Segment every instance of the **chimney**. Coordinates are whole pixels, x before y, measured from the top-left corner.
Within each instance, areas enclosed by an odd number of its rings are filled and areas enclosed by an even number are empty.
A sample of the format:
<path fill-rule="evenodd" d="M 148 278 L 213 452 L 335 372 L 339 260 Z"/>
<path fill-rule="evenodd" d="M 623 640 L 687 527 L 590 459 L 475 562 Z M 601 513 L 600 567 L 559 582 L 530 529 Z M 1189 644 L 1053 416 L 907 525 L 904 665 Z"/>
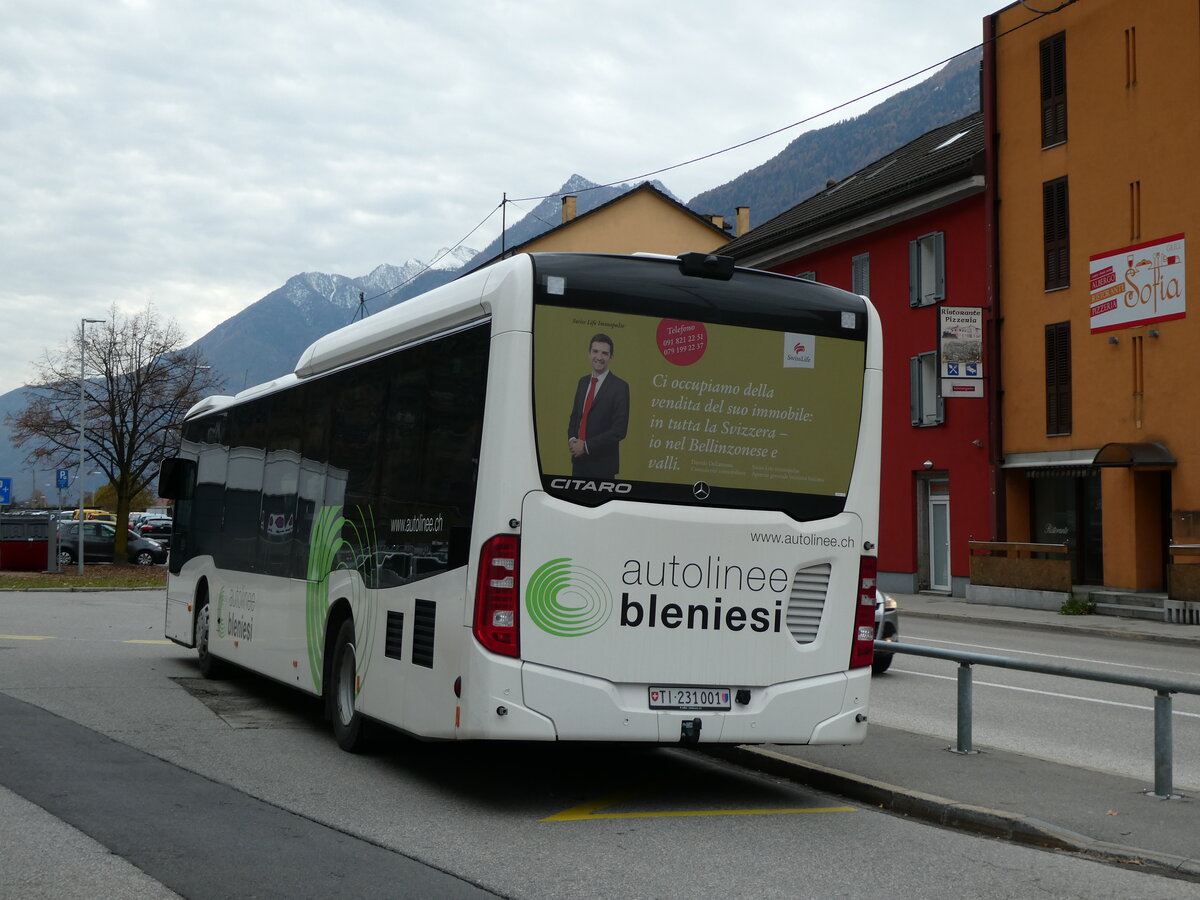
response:
<path fill-rule="evenodd" d="M 572 220 L 576 217 L 576 211 L 577 197 L 573 195 L 566 195 L 562 197 L 562 223 L 564 224 Z"/>
<path fill-rule="evenodd" d="M 740 237 L 750 230 L 749 211 L 749 206 L 740 206 L 736 208 L 736 226 L 735 237 Z"/>
<path fill-rule="evenodd" d="M 709 217 L 713 225 L 718 228 L 724 229 L 724 217 L 721 215 L 710 214 Z"/>

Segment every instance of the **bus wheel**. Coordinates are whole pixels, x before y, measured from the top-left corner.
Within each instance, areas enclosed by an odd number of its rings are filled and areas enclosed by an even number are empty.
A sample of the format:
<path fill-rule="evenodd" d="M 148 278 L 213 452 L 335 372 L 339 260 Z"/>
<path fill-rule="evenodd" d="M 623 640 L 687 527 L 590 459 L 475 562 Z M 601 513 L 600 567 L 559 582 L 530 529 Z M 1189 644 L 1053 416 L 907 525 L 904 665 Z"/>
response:
<path fill-rule="evenodd" d="M 349 752 L 360 752 L 366 748 L 369 726 L 355 706 L 356 696 L 356 657 L 354 641 L 354 622 L 347 618 L 340 625 L 333 648 L 329 700 L 333 731 L 339 747 Z"/>
<path fill-rule="evenodd" d="M 201 602 L 196 619 L 196 646 L 198 653 L 199 670 L 205 678 L 214 679 L 220 678 L 223 673 L 223 668 L 220 661 L 211 654 L 209 645 L 210 623 L 210 606 L 206 597 Z"/>

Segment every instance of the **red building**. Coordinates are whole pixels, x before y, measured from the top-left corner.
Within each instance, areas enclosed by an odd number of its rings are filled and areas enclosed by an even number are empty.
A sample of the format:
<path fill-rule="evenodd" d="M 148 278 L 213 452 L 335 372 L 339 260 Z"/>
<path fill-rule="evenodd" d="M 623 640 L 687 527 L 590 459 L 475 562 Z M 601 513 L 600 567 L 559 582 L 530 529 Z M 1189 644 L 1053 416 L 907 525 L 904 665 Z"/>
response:
<path fill-rule="evenodd" d="M 808 278 L 869 296 L 881 315 L 884 332 L 884 402 L 879 580 L 882 588 L 903 593 L 930 590 L 965 595 L 969 574 L 969 541 L 996 539 L 995 447 L 989 424 L 995 420 L 997 375 L 987 343 L 994 334 L 987 302 L 987 245 L 982 115 L 978 113 L 933 130 L 725 245 L 720 251 L 745 265 Z"/>

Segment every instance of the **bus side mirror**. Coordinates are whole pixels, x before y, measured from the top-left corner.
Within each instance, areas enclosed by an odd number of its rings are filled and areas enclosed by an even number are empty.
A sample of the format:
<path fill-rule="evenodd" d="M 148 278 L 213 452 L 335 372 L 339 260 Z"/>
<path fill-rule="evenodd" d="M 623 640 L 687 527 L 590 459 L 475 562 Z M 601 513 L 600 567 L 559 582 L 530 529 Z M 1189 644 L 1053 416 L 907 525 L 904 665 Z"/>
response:
<path fill-rule="evenodd" d="M 176 458 L 163 459 L 160 469 L 158 495 L 164 499 L 179 500 L 191 499 L 195 484 L 196 470 L 196 463 L 192 460 Z"/>

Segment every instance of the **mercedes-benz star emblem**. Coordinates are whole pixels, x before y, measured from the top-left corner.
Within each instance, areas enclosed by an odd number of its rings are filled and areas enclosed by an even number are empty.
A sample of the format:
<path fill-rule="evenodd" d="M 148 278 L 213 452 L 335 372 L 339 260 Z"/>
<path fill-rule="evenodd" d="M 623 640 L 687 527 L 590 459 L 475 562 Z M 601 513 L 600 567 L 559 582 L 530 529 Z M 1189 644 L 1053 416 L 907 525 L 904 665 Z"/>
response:
<path fill-rule="evenodd" d="M 701 481 L 693 484 L 693 493 L 694 497 L 700 500 L 704 500 L 708 498 L 710 494 L 710 486 L 705 482 Z"/>

